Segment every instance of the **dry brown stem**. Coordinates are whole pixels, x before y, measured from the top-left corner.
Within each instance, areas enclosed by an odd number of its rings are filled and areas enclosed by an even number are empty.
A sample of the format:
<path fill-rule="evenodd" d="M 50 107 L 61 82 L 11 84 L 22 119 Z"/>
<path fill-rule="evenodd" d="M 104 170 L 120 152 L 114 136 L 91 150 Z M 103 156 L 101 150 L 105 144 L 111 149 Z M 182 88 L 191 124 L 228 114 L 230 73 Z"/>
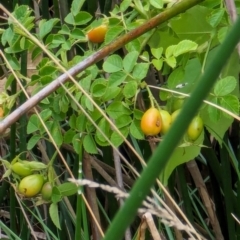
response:
<path fill-rule="evenodd" d="M 214 231 L 216 239 L 221 240 L 223 240 L 224 239 L 222 234 L 219 222 L 216 215 L 212 201 L 209 195 L 205 184 L 201 174 L 195 160 L 193 160 L 189 162 L 188 161 L 187 166 L 189 171 L 193 179 L 195 184 L 198 189 L 203 202 L 205 207 L 208 214 L 209 219 Z"/>

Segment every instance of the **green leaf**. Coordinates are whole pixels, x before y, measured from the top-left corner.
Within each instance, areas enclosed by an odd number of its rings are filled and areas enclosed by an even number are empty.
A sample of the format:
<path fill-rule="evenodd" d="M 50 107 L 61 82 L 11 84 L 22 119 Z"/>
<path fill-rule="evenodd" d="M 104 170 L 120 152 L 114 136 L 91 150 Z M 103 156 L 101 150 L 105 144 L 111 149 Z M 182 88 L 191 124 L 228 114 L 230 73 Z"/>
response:
<path fill-rule="evenodd" d="M 61 129 L 58 122 L 56 121 L 52 122 L 51 123 L 51 127 L 50 132 L 58 147 L 59 146 L 63 143 L 63 138 L 62 134 Z"/>
<path fill-rule="evenodd" d="M 91 74 L 89 75 L 84 78 L 83 77 L 79 83 L 82 88 L 84 88 L 84 89 L 87 93 L 90 89 L 92 80 L 92 75 Z"/>
<path fill-rule="evenodd" d="M 76 153 L 80 154 L 82 150 L 82 147 L 81 134 L 77 133 L 78 134 L 75 134 L 72 140 L 73 147 L 76 152 Z"/>
<path fill-rule="evenodd" d="M 110 145 L 108 141 L 107 140 L 101 141 L 98 137 L 98 135 L 95 135 L 95 140 L 97 145 L 98 143 L 98 145 L 103 147 L 108 146 Z"/>
<path fill-rule="evenodd" d="M 15 78 L 13 74 L 9 74 L 6 83 L 5 81 L 5 85 L 4 88 L 6 92 L 7 90 L 11 85 L 14 80 L 15 80 Z"/>
<path fill-rule="evenodd" d="M 87 12 L 79 12 L 74 18 L 76 26 L 77 25 L 83 25 L 89 22 L 90 20 L 91 22 L 92 16 L 92 15 Z"/>
<path fill-rule="evenodd" d="M 68 26 L 65 24 L 63 24 L 61 28 L 58 32 L 59 34 L 63 34 L 68 35 L 70 34 L 70 30 Z"/>
<path fill-rule="evenodd" d="M 168 47 L 167 48 L 165 52 L 165 57 L 168 58 L 172 56 L 173 56 L 176 46 L 177 45 L 171 45 Z"/>
<path fill-rule="evenodd" d="M 59 218 L 58 209 L 58 205 L 56 203 L 52 203 L 49 208 L 49 212 L 51 219 L 55 226 L 59 229 L 61 229 Z"/>
<path fill-rule="evenodd" d="M 113 131 L 111 136 L 110 139 L 110 140 L 115 147 L 119 147 L 124 141 L 124 139 L 115 131 Z M 129 132 L 129 128 L 127 127 L 125 127 L 118 130 L 123 134 L 123 136 L 126 138 L 127 137 Z"/>
<path fill-rule="evenodd" d="M 237 115 L 239 115 L 239 100 L 237 96 L 229 94 L 225 96 L 220 99 L 220 105 L 224 108 L 228 110 Z M 227 117 L 231 117 L 228 114 L 224 113 L 222 114 L 226 116 Z"/>
<path fill-rule="evenodd" d="M 198 156 L 201 150 L 201 146 L 203 142 L 204 138 L 204 130 L 199 137 L 194 144 L 195 145 L 192 145 L 184 147 L 177 147 L 173 152 L 171 157 L 168 161 L 161 175 L 159 176 L 162 183 L 166 186 L 168 182 L 168 180 L 171 174 L 176 167 L 184 163 L 188 162 Z"/>
<path fill-rule="evenodd" d="M 154 7 L 158 9 L 162 9 L 163 7 L 163 0 L 150 0 L 150 4 Z"/>
<path fill-rule="evenodd" d="M 214 94 L 217 96 L 224 96 L 231 93 L 236 87 L 237 83 L 236 79 L 232 76 L 226 76 L 228 77 L 219 80 L 215 85 L 214 90 Z"/>
<path fill-rule="evenodd" d="M 86 39 L 86 37 L 84 33 L 82 33 L 84 32 L 79 29 L 75 29 L 71 32 L 70 36 L 75 39 L 79 39 L 77 40 L 82 39 Z"/>
<path fill-rule="evenodd" d="M 76 119 L 76 129 L 80 131 L 80 132 L 84 132 L 86 129 L 87 118 L 84 113 L 80 113 Z"/>
<path fill-rule="evenodd" d="M 39 127 L 40 123 L 38 118 L 37 115 L 32 115 L 29 120 L 27 126 L 27 134 L 29 134 L 39 130 Z"/>
<path fill-rule="evenodd" d="M 71 143 L 73 138 L 75 134 L 75 131 L 71 129 L 69 129 L 69 130 L 65 132 L 64 137 L 64 143 L 68 144 Z"/>
<path fill-rule="evenodd" d="M 222 115 L 220 110 L 214 107 L 209 105 L 208 108 L 209 118 L 214 122 L 220 121 L 219 120 L 221 116 Z M 211 102 L 217 105 L 220 105 L 220 101 L 219 98 L 215 98 L 215 97 L 211 99 Z"/>
<path fill-rule="evenodd" d="M 149 54 L 147 51 L 145 51 L 142 53 L 143 54 L 139 56 L 139 58 L 146 62 L 149 62 L 149 57 L 150 59 Z"/>
<path fill-rule="evenodd" d="M 93 111 L 94 109 L 93 103 L 92 103 L 90 99 L 85 96 L 83 96 L 85 100 L 85 105 L 89 111 Z"/>
<path fill-rule="evenodd" d="M 133 112 L 135 120 L 136 119 L 137 120 L 141 120 L 143 115 L 143 112 L 138 109 L 135 108 Z"/>
<path fill-rule="evenodd" d="M 78 188 L 76 185 L 76 184 L 69 182 L 65 182 L 67 183 L 64 183 L 58 186 L 57 187 L 60 192 L 62 196 L 70 196 L 75 194 L 76 192 L 77 194 Z"/>
<path fill-rule="evenodd" d="M 57 24 L 60 20 L 56 18 L 53 18 L 47 21 L 44 19 L 39 22 L 39 35 L 40 39 L 43 39 L 48 33 L 52 32 L 53 27 Z"/>
<path fill-rule="evenodd" d="M 130 133 L 134 138 L 139 139 L 139 140 L 144 139 L 144 135 L 141 129 L 140 124 L 140 120 L 133 119 L 135 120 L 131 123 L 130 128 Z"/>
<path fill-rule="evenodd" d="M 135 66 L 132 73 L 132 77 L 135 79 L 140 81 L 141 80 L 145 78 L 147 74 L 149 67 L 149 63 L 139 63 L 136 65 Z"/>
<path fill-rule="evenodd" d="M 130 42 L 126 45 L 125 46 L 128 52 L 136 51 L 139 52 L 141 51 L 141 43 L 139 39 L 136 39 Z"/>
<path fill-rule="evenodd" d="M 161 57 L 163 52 L 163 48 L 161 47 L 159 48 L 151 48 L 151 52 L 153 56 L 157 59 L 161 59 L 159 58 Z"/>
<path fill-rule="evenodd" d="M 159 97 L 162 101 L 166 101 L 171 95 L 171 93 L 164 91 L 160 91 L 159 96 Z"/>
<path fill-rule="evenodd" d="M 206 20 L 211 11 L 211 9 L 198 5 L 194 7 L 183 13 L 177 18 L 172 18 L 169 23 L 172 29 L 175 33 L 180 39 L 180 40 L 184 40 L 187 39 L 195 42 L 200 45 L 209 40 L 209 35 L 213 32 L 213 28 Z"/>
<path fill-rule="evenodd" d="M 207 20 L 210 25 L 215 28 L 219 25 L 224 15 L 225 11 L 225 9 L 221 8 L 217 9 L 214 9 L 208 17 Z"/>
<path fill-rule="evenodd" d="M 77 116 L 73 114 L 72 114 L 69 119 L 69 126 L 74 129 L 75 127 L 76 129 L 76 122 Z"/>
<path fill-rule="evenodd" d="M 101 97 L 105 94 L 107 90 L 106 81 L 104 82 L 106 83 L 101 83 L 95 84 L 92 88 L 92 96 L 97 98 Z"/>
<path fill-rule="evenodd" d="M 110 28 L 109 28 L 105 36 L 105 38 L 104 43 L 107 44 L 108 44 L 114 40 L 124 31 L 124 27 L 122 26 L 115 26 Z"/>
<path fill-rule="evenodd" d="M 19 60 L 14 56 L 9 54 L 6 54 L 5 52 L 5 56 L 8 61 L 10 65 L 13 69 L 14 70 L 19 71 L 21 68 Z"/>
<path fill-rule="evenodd" d="M 39 71 L 39 74 L 42 76 L 40 77 L 47 76 L 54 74 L 57 70 L 55 66 L 48 66 L 50 65 L 42 67 Z M 53 78 L 51 77 L 50 77 L 51 79 Z"/>
<path fill-rule="evenodd" d="M 4 173 L 1 178 L 2 179 L 10 177 L 11 173 L 12 175 L 12 170 L 11 169 L 7 169 Z"/>
<path fill-rule="evenodd" d="M 61 201 L 62 197 L 60 192 L 56 186 L 53 186 L 52 194 L 51 199 L 53 203 L 57 203 L 57 202 Z M 49 170 L 52 171 L 52 170 L 53 169 Z"/>
<path fill-rule="evenodd" d="M 127 126 L 132 122 L 132 118 L 128 115 L 123 115 L 121 116 L 115 120 L 115 123 L 116 127 L 120 129 L 121 128 Z"/>
<path fill-rule="evenodd" d="M 114 102 L 113 102 L 108 106 L 106 111 L 109 116 L 114 119 L 116 119 L 123 115 L 129 115 L 133 112 L 122 103 L 124 102 L 116 101 Z"/>
<path fill-rule="evenodd" d="M 86 0 L 74 0 L 72 1 L 71 10 L 72 14 L 75 16 L 79 13 L 85 1 Z"/>
<path fill-rule="evenodd" d="M 20 41 L 20 46 L 22 50 L 28 50 L 29 48 L 29 50 L 33 48 L 34 47 L 35 47 L 34 43 L 28 39 L 24 37 L 22 37 Z"/>
<path fill-rule="evenodd" d="M 173 53 L 173 56 L 176 57 L 182 54 L 192 51 L 196 50 L 198 46 L 199 45 L 194 42 L 189 40 L 184 40 L 180 42 L 176 45 L 176 46 Z"/>
<path fill-rule="evenodd" d="M 76 15 L 74 17 L 72 13 L 69 13 L 65 18 L 65 22 L 69 24 L 76 25 L 83 25 L 89 22 L 92 18 L 91 14 L 90 14 L 87 12 L 81 11 Z"/>
<path fill-rule="evenodd" d="M 111 74 L 110 75 L 108 79 L 109 83 L 109 86 L 112 87 L 116 87 L 120 85 L 120 84 L 124 82 L 127 76 L 127 74 L 126 73 L 121 71 L 116 71 L 118 72 L 115 72 Z"/>
<path fill-rule="evenodd" d="M 123 62 L 123 67 L 126 72 L 130 73 L 133 69 L 134 67 L 137 63 L 137 61 L 139 53 L 136 51 L 132 51 L 134 52 L 130 52 L 124 57 Z"/>
<path fill-rule="evenodd" d="M 103 70 L 106 72 L 111 73 L 117 72 L 121 70 L 122 70 L 123 66 L 122 58 L 118 55 L 114 54 L 107 58 L 108 59 L 104 62 L 103 66 Z"/>
<path fill-rule="evenodd" d="M 96 154 L 98 153 L 96 145 L 94 140 L 90 134 L 85 136 L 84 135 L 83 142 L 83 146 L 86 152 L 90 153 L 91 154 Z"/>
<path fill-rule="evenodd" d="M 61 34 L 54 34 L 53 36 L 52 43 L 54 44 L 58 44 L 58 45 L 66 42 L 66 40 L 65 36 L 64 36 Z"/>
<path fill-rule="evenodd" d="M 103 118 L 99 121 L 98 126 L 102 132 L 107 136 L 105 137 L 103 136 L 101 132 L 97 129 L 96 134 L 97 138 L 101 141 L 103 142 L 106 141 L 106 137 L 108 137 L 109 139 L 110 135 L 110 124 L 108 122 L 105 118 Z"/>
<path fill-rule="evenodd" d="M 28 140 L 27 149 L 30 150 L 34 147 L 41 138 L 41 136 L 37 134 L 35 135 L 34 135 Z"/>
<path fill-rule="evenodd" d="M 102 98 L 103 101 L 108 101 L 113 99 L 116 98 L 121 91 L 121 88 L 119 87 L 108 87 L 106 92 Z"/>
<path fill-rule="evenodd" d="M 160 71 L 162 69 L 163 63 L 163 59 L 154 59 L 153 58 L 152 63 L 157 70 Z"/>
<path fill-rule="evenodd" d="M 170 75 L 169 76 L 167 83 L 168 83 L 168 87 L 171 89 L 174 89 L 178 84 L 183 83 L 183 79 L 185 74 L 184 68 L 180 67 L 172 71 Z"/>
<path fill-rule="evenodd" d="M 4 47 L 8 42 L 9 44 L 10 46 L 11 44 L 11 42 L 14 38 L 16 36 L 15 33 L 14 33 L 12 28 L 7 28 L 3 33 L 1 38 L 1 42 Z"/>
<path fill-rule="evenodd" d="M 215 120 L 215 122 L 211 120 L 208 111 L 207 111 L 204 109 L 203 108 L 200 115 L 203 120 L 204 124 L 204 125 L 210 134 L 217 140 L 220 145 L 222 145 L 223 138 L 226 132 L 229 128 L 231 125 L 233 121 L 233 118 L 226 118 L 223 114 L 217 122 Z"/>
<path fill-rule="evenodd" d="M 120 5 L 120 11 L 122 12 L 126 11 L 131 4 L 132 2 L 132 0 L 123 0 Z"/>
<path fill-rule="evenodd" d="M 222 43 L 226 36 L 229 31 L 229 27 L 223 27 L 219 29 L 217 35 L 219 42 Z"/>
<path fill-rule="evenodd" d="M 129 83 L 128 81 L 124 87 L 123 91 L 123 95 L 127 98 L 129 98 L 134 97 L 137 93 L 137 89 L 138 85 L 136 81 L 129 81 Z"/>
<path fill-rule="evenodd" d="M 173 56 L 170 57 L 165 59 L 166 62 L 170 67 L 175 68 L 176 66 L 176 58 Z"/>

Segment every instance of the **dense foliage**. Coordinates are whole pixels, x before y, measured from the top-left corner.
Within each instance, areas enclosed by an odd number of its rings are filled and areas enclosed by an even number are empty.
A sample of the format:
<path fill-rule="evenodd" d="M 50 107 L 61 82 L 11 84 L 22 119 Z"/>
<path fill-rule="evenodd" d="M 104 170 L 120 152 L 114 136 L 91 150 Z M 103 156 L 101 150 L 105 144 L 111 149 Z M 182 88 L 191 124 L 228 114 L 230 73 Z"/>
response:
<path fill-rule="evenodd" d="M 136 0 L 110 1 L 56 1 L 43 1 L 39 4 L 28 1 L 3 1 L 0 6 L 1 14 L 0 25 L 0 77 L 3 83 L 0 95 L 0 115 L 2 178 L 0 189 L 0 200 L 2 209 L 7 214 L 2 216 L 0 225 L 9 239 L 35 239 L 42 234 L 47 239 L 100 239 L 127 196 L 124 192 L 129 191 L 157 147 L 165 138 L 184 107 L 190 95 L 199 85 L 203 75 L 219 50 L 232 25 L 232 10 L 222 1 L 198 1 L 193 5 L 190 0 L 178 1 Z M 181 239 L 187 237 L 198 239 L 239 239 L 239 225 L 240 209 L 238 205 L 240 184 L 239 161 L 239 52 L 237 48 L 228 59 L 217 80 L 186 130 L 163 169 L 159 169 L 159 176 L 148 201 L 139 211 L 138 216 L 125 233 L 125 239 Z M 240 2 L 236 1 L 237 11 Z"/>

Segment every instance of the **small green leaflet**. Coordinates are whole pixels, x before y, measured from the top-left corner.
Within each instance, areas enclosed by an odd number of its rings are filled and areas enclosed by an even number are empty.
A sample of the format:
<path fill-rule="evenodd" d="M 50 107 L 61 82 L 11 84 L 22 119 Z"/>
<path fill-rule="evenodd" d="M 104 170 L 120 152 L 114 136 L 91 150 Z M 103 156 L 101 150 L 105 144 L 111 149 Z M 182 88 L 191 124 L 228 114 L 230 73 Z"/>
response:
<path fill-rule="evenodd" d="M 50 216 L 52 221 L 57 228 L 60 229 L 61 229 L 60 224 L 58 210 L 58 205 L 56 203 L 52 203 L 50 206 L 49 211 Z"/>
<path fill-rule="evenodd" d="M 109 28 L 106 34 L 104 43 L 107 44 L 108 44 L 118 37 L 124 30 L 125 29 L 121 26 L 116 26 Z"/>
<path fill-rule="evenodd" d="M 115 119 L 120 117 L 121 116 L 127 114 L 125 115 L 129 115 L 133 112 L 132 111 L 124 105 L 124 102 L 116 101 L 114 102 L 113 102 L 108 106 L 106 112 L 107 110 L 107 114 L 112 118 Z"/>
<path fill-rule="evenodd" d="M 144 139 L 144 135 L 141 129 L 140 124 L 140 120 L 134 119 L 135 120 L 131 123 L 130 128 L 130 132 L 133 137 L 140 140 L 143 139 Z"/>
<path fill-rule="evenodd" d="M 145 78 L 147 74 L 149 67 L 149 63 L 139 63 L 136 65 L 135 66 L 132 73 L 132 77 L 137 80 L 141 80 Z"/>
<path fill-rule="evenodd" d="M 221 9 L 217 9 L 213 10 L 207 19 L 208 23 L 213 27 L 216 28 L 220 23 L 224 15 L 225 11 L 225 9 L 223 8 L 219 8 Z"/>
<path fill-rule="evenodd" d="M 134 51 L 130 52 L 124 57 L 123 62 L 123 66 L 124 70 L 128 72 L 129 74 L 133 69 L 134 67 L 137 63 L 137 61 L 139 53 L 137 51 Z"/>
<path fill-rule="evenodd" d="M 39 22 L 39 37 L 42 39 L 49 33 L 51 32 L 53 28 L 59 21 L 60 20 L 56 18 L 52 18 L 54 19 L 51 19 L 47 21 L 44 19 Z"/>
<path fill-rule="evenodd" d="M 166 50 L 165 55 L 167 59 L 171 57 L 172 56 L 176 57 L 182 54 L 192 51 L 196 50 L 198 46 L 198 44 L 192 41 L 188 40 L 182 40 L 184 41 L 180 41 L 177 45 L 173 45 L 169 46 Z"/>
<path fill-rule="evenodd" d="M 85 136 L 84 137 L 83 142 L 83 146 L 86 152 L 87 152 L 91 154 L 96 154 L 98 153 L 96 145 L 94 140 L 90 134 Z"/>
<path fill-rule="evenodd" d="M 236 87 L 237 83 L 236 79 L 232 76 L 226 76 L 228 77 L 219 80 L 215 85 L 214 90 L 214 94 L 219 97 L 222 96 L 224 96 L 231 93 Z"/>
<path fill-rule="evenodd" d="M 123 90 L 123 94 L 126 98 L 130 98 L 135 96 L 137 93 L 137 88 L 138 86 L 136 81 L 130 81 L 124 86 Z"/>
<path fill-rule="evenodd" d="M 163 0 L 150 0 L 150 4 L 157 9 L 162 9 L 163 7 Z"/>
<path fill-rule="evenodd" d="M 207 110 L 208 110 L 209 117 L 213 122 L 217 122 L 220 119 L 221 115 L 221 111 L 217 108 L 210 105 L 209 105 Z M 218 98 L 214 98 L 210 100 L 212 101 L 211 102 L 217 105 L 220 105 L 220 102 Z"/>
<path fill-rule="evenodd" d="M 222 107 L 228 110 L 237 115 L 239 115 L 239 101 L 237 96 L 229 94 L 230 95 L 227 95 L 221 98 L 220 103 Z M 227 117 L 231 117 L 228 114 L 224 113 L 223 114 Z"/>
<path fill-rule="evenodd" d="M 161 59 L 159 58 L 161 57 L 163 52 L 163 48 L 161 47 L 159 48 L 151 48 L 151 52 L 153 56 L 157 59 Z"/>
<path fill-rule="evenodd" d="M 196 50 L 198 46 L 198 44 L 192 41 L 188 40 L 184 40 L 182 41 L 177 44 L 175 49 L 173 55 L 176 57 L 182 54 L 192 51 Z"/>
<path fill-rule="evenodd" d="M 116 131 L 113 131 L 111 136 L 110 139 L 110 140 L 115 147 L 117 147 L 121 145 L 123 143 L 124 139 L 123 137 L 119 135 Z M 126 138 L 129 132 L 129 128 L 127 127 L 126 127 L 119 129 L 119 130 L 125 138 Z"/>
<path fill-rule="evenodd" d="M 163 65 L 163 59 L 154 59 L 153 58 L 152 63 L 157 70 L 160 71 Z"/>
<path fill-rule="evenodd" d="M 114 54 L 107 58 L 108 59 L 104 62 L 103 66 L 103 70 L 106 72 L 111 73 L 119 71 L 123 68 L 123 64 L 122 59 L 119 55 Z"/>
<path fill-rule="evenodd" d="M 30 150 L 34 147 L 41 138 L 41 136 L 37 134 L 35 135 L 33 135 L 29 140 L 27 145 L 27 149 Z"/>
<path fill-rule="evenodd" d="M 75 194 L 76 192 L 77 194 L 78 186 L 77 188 L 76 184 L 69 182 L 65 182 L 67 183 L 64 183 L 58 186 L 57 187 L 60 192 L 62 196 L 70 196 Z"/>
<path fill-rule="evenodd" d="M 170 57 L 165 59 L 166 62 L 170 67 L 175 68 L 176 66 L 176 58 L 173 56 Z"/>
<path fill-rule="evenodd" d="M 184 78 L 185 72 L 183 68 L 182 67 L 178 67 L 180 68 L 177 68 L 173 71 L 171 73 L 169 77 L 168 78 L 168 86 L 170 89 L 174 89 L 178 84 L 182 83 Z"/>

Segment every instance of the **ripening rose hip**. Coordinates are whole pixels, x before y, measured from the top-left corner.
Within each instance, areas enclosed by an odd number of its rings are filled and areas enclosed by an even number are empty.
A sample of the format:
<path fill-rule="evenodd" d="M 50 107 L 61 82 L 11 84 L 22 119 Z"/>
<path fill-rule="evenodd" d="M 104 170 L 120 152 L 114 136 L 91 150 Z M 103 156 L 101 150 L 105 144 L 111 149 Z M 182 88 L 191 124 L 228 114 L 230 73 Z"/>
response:
<path fill-rule="evenodd" d="M 94 28 L 87 33 L 88 40 L 92 42 L 93 43 L 102 43 L 104 41 L 106 33 L 108 28 L 107 29 L 107 25 L 101 25 L 99 26 L 95 28 Z"/>
<path fill-rule="evenodd" d="M 18 188 L 19 192 L 26 197 L 33 197 L 37 195 L 41 190 L 44 182 L 44 177 L 40 174 L 34 174 L 24 177 L 20 182 Z"/>
<path fill-rule="evenodd" d="M 197 140 L 201 133 L 202 133 L 203 129 L 203 122 L 200 116 L 195 116 L 197 117 L 194 117 L 189 126 L 187 131 L 187 135 L 189 139 L 189 140 L 193 141 Z"/>
<path fill-rule="evenodd" d="M 160 133 L 162 134 L 166 134 L 168 131 L 170 127 L 172 122 L 172 118 L 169 112 L 165 110 L 160 110 L 160 112 L 162 120 L 162 127 Z"/>
<path fill-rule="evenodd" d="M 141 121 L 141 129 L 145 135 L 152 136 L 159 134 L 161 130 L 162 124 L 162 120 L 161 115 L 158 109 L 156 108 L 149 108 L 143 115 Z"/>

